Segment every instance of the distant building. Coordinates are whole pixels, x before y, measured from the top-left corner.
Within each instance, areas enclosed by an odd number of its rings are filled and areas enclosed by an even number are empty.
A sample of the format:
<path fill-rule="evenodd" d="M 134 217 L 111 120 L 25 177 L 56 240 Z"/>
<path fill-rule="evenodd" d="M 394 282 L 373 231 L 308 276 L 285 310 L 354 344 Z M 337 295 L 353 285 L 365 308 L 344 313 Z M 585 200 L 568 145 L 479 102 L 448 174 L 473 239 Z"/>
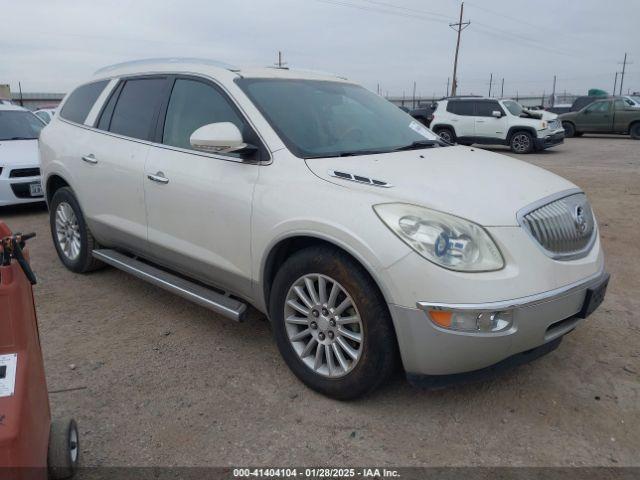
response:
<path fill-rule="evenodd" d="M 41 108 L 53 108 L 57 107 L 64 97 L 65 94 L 61 93 L 41 93 L 23 92 L 21 96 L 19 92 L 11 92 L 8 88 L 9 92 L 4 92 L 0 85 L 0 98 L 6 97 L 10 99 L 14 104 L 23 106 L 28 109 L 35 110 Z"/>

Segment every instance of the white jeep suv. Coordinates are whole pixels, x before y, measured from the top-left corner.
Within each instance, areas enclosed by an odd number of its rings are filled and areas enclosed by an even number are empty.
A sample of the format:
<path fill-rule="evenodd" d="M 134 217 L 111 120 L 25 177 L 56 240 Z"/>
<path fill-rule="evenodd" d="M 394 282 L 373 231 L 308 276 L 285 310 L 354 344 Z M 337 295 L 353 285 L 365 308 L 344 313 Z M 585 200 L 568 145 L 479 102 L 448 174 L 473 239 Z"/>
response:
<path fill-rule="evenodd" d="M 556 114 L 548 112 L 527 110 L 513 100 L 499 100 L 487 98 L 467 97 L 453 97 L 439 102 L 430 125 L 431 129 L 448 142 L 457 142 L 465 145 L 478 144 L 493 144 L 508 145 L 514 153 L 529 153 L 536 150 L 542 150 L 563 143 L 564 139 L 564 130 Z"/>
<path fill-rule="evenodd" d="M 249 303 L 269 317 L 278 347 L 290 369 L 308 386 L 342 400 L 367 393 L 389 377 L 399 357 L 412 382 L 435 381 L 446 375 L 479 370 L 500 362 L 515 363 L 549 351 L 601 303 L 608 282 L 596 222 L 585 194 L 569 181 L 534 166 L 502 155 L 462 146 L 450 146 L 393 104 L 346 79 L 282 69 L 241 69 L 200 59 L 131 62 L 99 70 L 94 78 L 71 92 L 41 136 L 42 167 L 53 241 L 63 264 L 74 272 L 87 272 L 107 263 L 193 301 L 231 319 L 241 320 Z"/>

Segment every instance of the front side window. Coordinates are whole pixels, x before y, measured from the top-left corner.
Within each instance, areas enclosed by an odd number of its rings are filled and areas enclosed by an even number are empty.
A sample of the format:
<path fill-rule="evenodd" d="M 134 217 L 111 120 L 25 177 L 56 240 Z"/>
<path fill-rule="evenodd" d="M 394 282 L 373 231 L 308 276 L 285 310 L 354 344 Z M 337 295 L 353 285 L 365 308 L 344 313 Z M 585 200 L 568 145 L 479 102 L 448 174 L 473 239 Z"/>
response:
<path fill-rule="evenodd" d="M 166 115 L 162 140 L 164 144 L 187 149 L 191 149 L 190 138 L 193 132 L 204 125 L 221 122 L 230 122 L 236 125 L 243 134 L 244 139 L 248 136 L 244 122 L 224 95 L 212 86 L 197 80 L 183 79 L 177 79 L 173 88 Z"/>
<path fill-rule="evenodd" d="M 438 137 L 396 106 L 362 87 L 356 85 L 334 81 L 279 79 L 237 79 L 237 83 L 262 113 L 290 150 L 299 157 L 305 158 L 367 154 L 387 152 L 427 141 L 438 142 Z"/>
<path fill-rule="evenodd" d="M 105 80 L 81 86 L 72 92 L 69 97 L 65 102 L 60 113 L 61 117 L 70 121 L 81 124 L 84 122 L 93 105 L 108 83 L 108 80 Z"/>
<path fill-rule="evenodd" d="M 616 110 L 624 110 L 628 108 L 629 106 L 633 105 L 627 100 L 616 100 L 614 104 L 615 111 Z"/>
<path fill-rule="evenodd" d="M 113 111 L 108 128 L 111 132 L 138 139 L 149 140 L 154 129 L 166 82 L 166 78 L 146 78 L 127 80 L 123 85 Z M 101 118 L 99 126 L 103 123 Z"/>
<path fill-rule="evenodd" d="M 498 111 L 502 114 L 505 114 L 497 101 L 480 101 L 476 103 L 476 115 L 484 117 L 492 117 L 494 111 Z"/>
<path fill-rule="evenodd" d="M 17 110 L 17 111 L 8 110 L 0 111 L 0 141 L 17 140 L 28 140 L 37 139 L 40 132 L 45 124 L 36 116 L 30 112 Z"/>

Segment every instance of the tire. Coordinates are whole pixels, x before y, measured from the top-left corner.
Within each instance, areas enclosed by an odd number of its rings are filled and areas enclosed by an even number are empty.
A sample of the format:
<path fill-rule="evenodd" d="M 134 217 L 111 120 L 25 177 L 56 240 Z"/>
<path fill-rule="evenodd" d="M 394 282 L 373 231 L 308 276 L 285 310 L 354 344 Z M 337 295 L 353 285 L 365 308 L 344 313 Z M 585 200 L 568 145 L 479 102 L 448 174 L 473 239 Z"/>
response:
<path fill-rule="evenodd" d="M 329 397 L 341 400 L 355 399 L 371 392 L 384 382 L 396 368 L 398 356 L 397 342 L 388 308 L 376 284 L 365 270 L 348 255 L 337 249 L 325 246 L 305 248 L 292 255 L 281 267 L 275 277 L 270 297 L 270 314 L 276 343 L 285 361 L 294 374 L 310 388 Z M 309 308 L 294 291 L 295 287 L 300 288 L 313 305 Z M 345 311 L 339 312 L 337 307 L 346 300 L 348 295 L 352 303 Z M 291 300 L 306 309 L 307 314 L 291 307 Z M 335 284 L 341 291 L 332 303 L 331 298 Z M 324 303 L 322 297 L 320 283 L 322 278 L 325 283 Z M 316 298 L 309 294 L 309 285 L 305 280 L 310 281 Z M 296 335 L 304 330 L 301 339 L 295 341 Z M 296 322 L 284 321 L 288 318 L 295 317 Z M 359 335 L 360 343 L 353 340 Z M 341 360 L 336 350 L 343 356 Z M 346 319 L 350 322 L 341 325 Z M 314 309 L 318 315 L 313 315 Z"/>
<path fill-rule="evenodd" d="M 446 127 L 437 129 L 435 133 L 437 134 L 445 141 L 452 144 L 456 142 L 456 136 L 454 132 L 451 128 Z"/>
<path fill-rule="evenodd" d="M 528 154 L 534 150 L 534 141 L 532 136 L 529 132 L 523 131 L 518 131 L 513 133 L 510 140 L 510 147 L 512 152 L 520 154 Z"/>
<path fill-rule="evenodd" d="M 638 123 L 632 124 L 630 130 L 630 134 L 631 138 L 636 140 L 640 140 L 640 122 L 636 122 Z"/>
<path fill-rule="evenodd" d="M 52 421 L 50 431 L 47 460 L 50 478 L 56 480 L 72 478 L 76 473 L 79 461 L 79 455 L 80 451 L 78 430 L 75 420 L 71 419 L 61 419 Z"/>
<path fill-rule="evenodd" d="M 564 122 L 562 125 L 564 129 L 566 138 L 571 138 L 577 136 L 578 136 L 575 127 L 572 123 L 568 122 Z"/>
<path fill-rule="evenodd" d="M 77 273 L 86 273 L 100 268 L 105 265 L 93 257 L 92 252 L 98 245 L 86 223 L 77 199 L 69 187 L 62 187 L 54 193 L 50 206 L 50 225 L 53 242 L 60 259 L 67 269 Z"/>

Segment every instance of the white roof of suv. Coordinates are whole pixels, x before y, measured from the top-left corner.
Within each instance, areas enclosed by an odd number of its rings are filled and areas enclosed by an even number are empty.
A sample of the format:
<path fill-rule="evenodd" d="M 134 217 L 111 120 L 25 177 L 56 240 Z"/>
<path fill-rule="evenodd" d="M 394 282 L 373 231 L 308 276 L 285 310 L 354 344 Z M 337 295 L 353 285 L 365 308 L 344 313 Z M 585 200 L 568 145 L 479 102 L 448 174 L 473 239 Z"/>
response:
<path fill-rule="evenodd" d="M 197 58 L 159 58 L 138 60 L 116 64 L 102 68 L 95 72 L 95 78 L 112 78 L 127 75 L 146 73 L 177 72 L 190 72 L 197 71 L 203 73 L 209 73 L 213 76 L 218 76 L 230 73 L 235 76 L 246 78 L 277 78 L 346 81 L 345 78 L 328 73 L 304 70 L 269 67 L 238 67 L 214 60 Z"/>

